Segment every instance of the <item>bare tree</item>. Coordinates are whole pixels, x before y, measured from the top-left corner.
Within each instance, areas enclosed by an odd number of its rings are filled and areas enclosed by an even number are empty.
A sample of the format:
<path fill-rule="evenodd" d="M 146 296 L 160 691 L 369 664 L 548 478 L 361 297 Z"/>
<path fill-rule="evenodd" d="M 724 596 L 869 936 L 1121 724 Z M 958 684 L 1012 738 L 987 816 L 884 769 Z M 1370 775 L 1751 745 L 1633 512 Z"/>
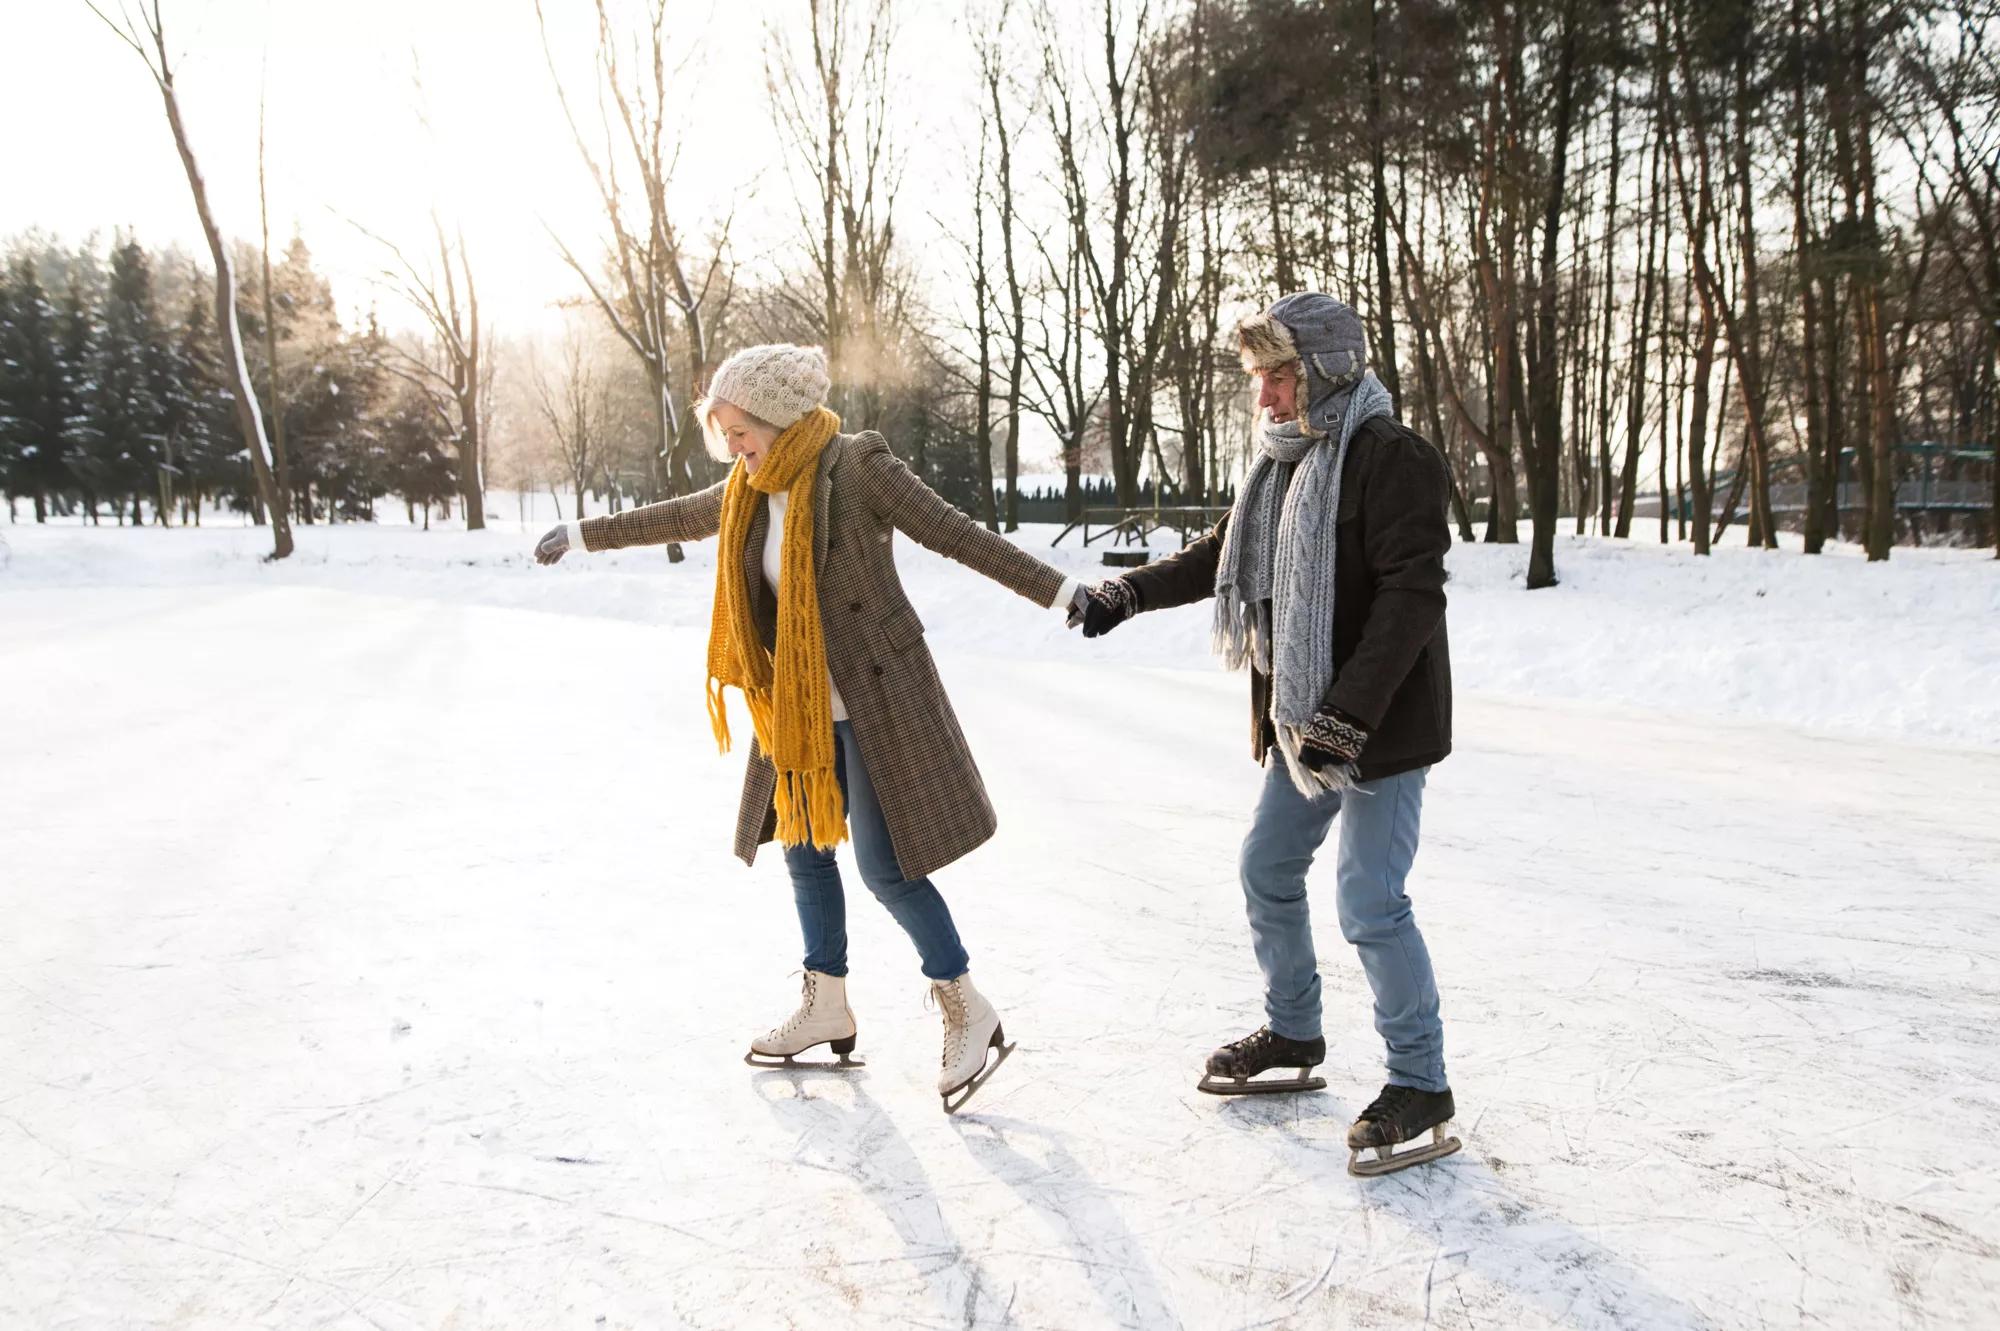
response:
<path fill-rule="evenodd" d="M 1003 62 L 998 58 L 1012 6 L 1002 2 L 988 58 L 982 59 L 988 107 L 992 120 L 998 153 L 995 204 L 999 224 L 1007 301 L 1004 333 L 1008 348 L 1008 372 L 1006 393 L 1004 467 L 1004 529 L 1011 532 L 1019 527 L 1019 449 L 1026 342 L 1025 288 L 1018 261 L 1016 238 L 1020 223 L 1013 169 L 1014 145 L 1018 132 L 1011 124 L 1003 100 Z"/>
<path fill-rule="evenodd" d="M 265 166 L 265 101 L 260 87 L 258 134 L 258 187 L 260 224 L 261 292 L 263 313 L 268 407 L 271 414 L 271 436 L 275 460 L 275 490 L 280 504 L 289 505 L 292 496 L 286 442 L 284 403 L 280 378 L 276 306 L 273 289 Z M 310 526 L 313 511 L 307 505 L 301 512 L 301 521 Z"/>
<path fill-rule="evenodd" d="M 1061 445 L 1065 479 L 1065 518 L 1074 524 L 1084 515 L 1081 475 L 1085 438 L 1104 391 L 1101 382 L 1093 382 L 1086 359 L 1087 321 L 1092 302 L 1086 254 L 1090 241 L 1090 195 L 1081 172 L 1073 83 L 1058 69 L 1047 10 L 1039 11 L 1037 31 L 1044 43 L 1041 98 L 1044 119 L 1055 154 L 1055 184 L 1062 207 L 1060 227 L 1039 229 L 1032 233 L 1043 273 L 1036 290 L 1036 310 L 1027 368 L 1035 390 L 1028 400 L 1031 410 L 1048 424 Z"/>
<path fill-rule="evenodd" d="M 974 409 L 974 441 L 979 473 L 978 508 L 980 519 L 990 530 L 999 530 L 998 515 L 992 484 L 993 404 L 992 358 L 994 342 L 992 288 L 986 241 L 988 166 L 992 124 L 982 115 L 972 194 L 974 241 L 968 258 L 973 281 L 975 362 L 973 380 Z"/>
<path fill-rule="evenodd" d="M 1992 447 L 2000 437 L 2000 391 L 1994 380 L 2000 368 L 2000 55 L 1993 44 L 1996 11 L 1990 0 L 1955 0 L 1943 10 L 1949 28 L 1906 59 L 1907 74 L 1920 95 L 1898 129 L 1918 167 L 1920 184 L 1930 197 L 1928 211 L 1961 242 L 1945 245 L 1946 259 L 1971 298 L 1984 333 L 1981 363 L 1984 388 L 1972 394 L 1985 405 L 1975 416 L 1974 434 Z M 2000 558 L 2000 458 L 1993 463 L 1989 516 L 1994 535 L 1996 558 Z"/>
<path fill-rule="evenodd" d="M 888 0 L 808 0 L 806 49 L 800 53 L 790 32 L 773 27 L 768 57 L 768 79 L 780 127 L 791 149 L 802 237 L 812 280 L 793 297 L 801 313 L 810 312 L 826 344 L 835 391 L 834 405 L 844 415 L 875 416 L 898 367 L 894 352 L 905 331 L 904 304 L 907 294 L 896 270 L 894 209 L 902 172 L 902 156 L 889 131 L 896 114 L 889 93 L 889 59 L 894 26 Z"/>
<path fill-rule="evenodd" d="M 563 338 L 560 378 L 553 383 L 538 362 L 532 368 L 537 411 L 549 432 L 549 439 L 574 489 L 576 519 L 584 518 L 584 496 L 594 471 L 601 467 L 602 434 L 609 414 L 607 395 L 587 359 L 581 338 L 572 330 Z"/>
<path fill-rule="evenodd" d="M 1095 231 L 1086 231 L 1082 254 L 1090 281 L 1105 373 L 1106 424 L 1113 478 L 1121 505 L 1136 504 L 1142 443 L 1135 435 L 1133 412 L 1150 391 L 1151 356 L 1157 351 L 1156 334 L 1139 331 L 1148 294 L 1139 277 L 1134 242 L 1147 179 L 1135 157 L 1140 133 L 1137 65 L 1145 43 L 1149 7 L 1142 3 L 1136 22 L 1138 33 L 1121 52 L 1120 16 L 1116 0 L 1102 0 L 1102 72 L 1092 86 L 1102 99 L 1098 106 L 1099 131 L 1109 154 L 1108 179 L 1102 185 L 1109 213 L 1102 245 Z M 1065 168 L 1082 176 L 1079 163 Z"/>
<path fill-rule="evenodd" d="M 257 491 L 272 520 L 275 559 L 287 558 L 294 549 L 286 503 L 277 488 L 273 460 L 254 386 L 250 383 L 236 311 L 234 273 L 226 245 L 210 205 L 205 185 L 180 110 L 159 0 L 133 10 L 121 9 L 118 21 L 111 18 L 92 0 L 85 0 L 94 14 L 139 56 L 156 84 L 214 264 L 215 298 L 223 366 L 239 427 L 250 457 Z"/>
<path fill-rule="evenodd" d="M 629 64 L 604 0 L 596 0 L 597 31 L 594 60 L 602 147 L 594 147 L 576 113 L 556 63 L 541 0 L 535 2 L 545 58 L 574 141 L 598 191 L 609 232 L 603 276 L 551 231 L 561 256 L 587 288 L 597 307 L 645 370 L 654 399 L 657 431 L 655 457 L 657 491 L 668 498 L 691 487 L 701 443 L 701 424 L 677 408 L 676 393 L 696 390 L 711 369 L 711 330 L 734 289 L 733 272 L 727 260 L 729 223 L 725 220 L 702 261 L 691 250 L 668 199 L 679 146 L 669 141 L 670 95 L 679 67 L 670 69 L 666 59 L 666 0 L 647 0 L 643 33 L 632 42 L 633 56 Z M 620 178 L 621 165 L 636 177 L 637 202 Z M 670 544 L 669 561 L 683 559 L 679 544 Z"/>
<path fill-rule="evenodd" d="M 385 269 L 382 276 L 422 318 L 429 331 L 429 344 L 423 356 L 397 347 L 387 368 L 425 393 L 449 429 L 459 460 L 460 499 L 468 531 L 484 528 L 484 438 L 482 409 L 490 393 L 489 368 L 484 361 L 479 303 L 463 231 L 448 235 L 435 211 L 431 218 L 436 249 L 434 259 L 421 267 L 392 242 L 356 224 L 356 228 L 376 241 L 394 258 L 396 267 Z"/>

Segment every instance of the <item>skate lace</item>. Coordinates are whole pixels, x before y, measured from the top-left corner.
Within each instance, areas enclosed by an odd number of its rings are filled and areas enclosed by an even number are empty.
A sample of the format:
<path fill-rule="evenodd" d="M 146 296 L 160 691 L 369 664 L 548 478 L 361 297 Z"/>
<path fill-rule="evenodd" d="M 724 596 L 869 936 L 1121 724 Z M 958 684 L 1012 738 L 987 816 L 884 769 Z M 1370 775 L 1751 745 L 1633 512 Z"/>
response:
<path fill-rule="evenodd" d="M 785 1022 L 771 1032 L 771 1037 L 775 1038 L 789 1035 L 804 1024 L 814 1005 L 816 994 L 816 980 L 810 972 L 805 972 L 800 1006 Z"/>
<path fill-rule="evenodd" d="M 928 1009 L 941 1011 L 945 1021 L 946 1033 L 940 1064 L 941 1069 L 948 1067 L 960 1057 L 969 1023 L 968 1014 L 963 994 L 955 981 L 931 986 L 924 1005 Z"/>
<path fill-rule="evenodd" d="M 1276 1038 L 1267 1026 L 1249 1035 L 1227 1045 L 1228 1049 L 1235 1052 L 1250 1053 L 1258 1052 L 1265 1046 L 1273 1042 Z"/>
<path fill-rule="evenodd" d="M 1417 1093 L 1411 1088 L 1400 1085 L 1386 1085 L 1378 1096 L 1359 1116 L 1362 1121 L 1398 1121 L 1405 1107 Z"/>

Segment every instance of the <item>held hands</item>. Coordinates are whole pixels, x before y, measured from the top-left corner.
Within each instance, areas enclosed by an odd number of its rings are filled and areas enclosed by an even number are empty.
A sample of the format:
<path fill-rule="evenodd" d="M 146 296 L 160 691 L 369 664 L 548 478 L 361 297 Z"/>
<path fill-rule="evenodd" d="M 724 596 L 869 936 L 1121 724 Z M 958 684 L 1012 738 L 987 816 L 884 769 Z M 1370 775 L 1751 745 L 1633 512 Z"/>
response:
<path fill-rule="evenodd" d="M 538 564 L 551 565 L 557 562 L 570 548 L 566 523 L 561 523 L 550 530 L 540 539 L 534 549 L 534 556 Z"/>
<path fill-rule="evenodd" d="M 1356 763 L 1369 737 L 1368 729 L 1337 711 L 1325 710 L 1316 714 L 1300 738 L 1300 759 L 1310 769 L 1318 771 L 1329 766 L 1351 766 Z"/>
<path fill-rule="evenodd" d="M 1114 578 L 1090 587 L 1079 587 L 1066 620 L 1068 627 L 1082 627 L 1085 638 L 1101 637 L 1138 611 L 1137 594 L 1131 584 L 1122 578 Z"/>

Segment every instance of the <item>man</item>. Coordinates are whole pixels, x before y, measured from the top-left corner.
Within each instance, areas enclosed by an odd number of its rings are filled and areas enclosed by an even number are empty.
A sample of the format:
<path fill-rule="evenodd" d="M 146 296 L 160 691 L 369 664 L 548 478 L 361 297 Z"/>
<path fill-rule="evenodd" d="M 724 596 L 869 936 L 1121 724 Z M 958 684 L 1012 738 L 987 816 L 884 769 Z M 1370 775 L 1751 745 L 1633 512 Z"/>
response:
<path fill-rule="evenodd" d="M 1373 992 L 1375 1024 L 1387 1047 L 1388 1083 L 1349 1130 L 1351 1173 L 1382 1174 L 1449 1154 L 1460 1144 L 1443 1133 L 1455 1110 L 1445 1073 L 1438 995 L 1429 956 L 1403 887 L 1416 852 L 1426 771 L 1451 751 L 1451 692 L 1445 624 L 1448 476 L 1438 449 L 1396 421 L 1389 393 L 1366 367 L 1365 330 L 1353 309 L 1321 293 L 1288 295 L 1235 329 L 1245 367 L 1260 383 L 1255 460 L 1231 514 L 1176 555 L 1080 592 L 1071 621 L 1094 638 L 1134 615 L 1216 597 L 1215 643 L 1228 665 L 1251 668 L 1252 754 L 1269 768 L 1239 862 L 1253 946 L 1265 979 L 1267 1026 L 1214 1052 L 1200 1089 L 1222 1094 L 1319 1089 L 1326 1083 L 1307 1074 L 1324 1059 L 1321 996 L 1306 893 L 1306 872 L 1337 820 L 1336 899 L 1343 936 L 1356 948 Z M 1297 1068 L 1284 1080 L 1252 1080 L 1272 1068 Z M 1428 1130 L 1431 1144 L 1397 1153 Z"/>

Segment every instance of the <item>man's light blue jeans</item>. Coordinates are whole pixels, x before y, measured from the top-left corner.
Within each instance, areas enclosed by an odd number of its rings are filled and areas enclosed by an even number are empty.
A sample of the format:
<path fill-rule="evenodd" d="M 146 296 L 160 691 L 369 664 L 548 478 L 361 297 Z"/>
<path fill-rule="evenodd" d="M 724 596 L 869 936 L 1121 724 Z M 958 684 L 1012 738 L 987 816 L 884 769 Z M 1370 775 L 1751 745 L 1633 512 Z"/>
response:
<path fill-rule="evenodd" d="M 1430 958 L 1403 886 L 1416 854 L 1427 767 L 1308 799 L 1294 788 L 1281 759 L 1274 754 L 1241 856 L 1241 877 L 1255 953 L 1265 978 L 1267 1022 L 1274 1033 L 1303 1041 L 1321 1036 L 1321 991 L 1306 891 L 1307 873 L 1337 818 L 1339 826 L 1335 868 L 1338 916 L 1344 938 L 1355 946 L 1374 995 L 1374 1025 L 1387 1046 L 1388 1081 L 1431 1091 L 1447 1089 L 1438 995 Z"/>

